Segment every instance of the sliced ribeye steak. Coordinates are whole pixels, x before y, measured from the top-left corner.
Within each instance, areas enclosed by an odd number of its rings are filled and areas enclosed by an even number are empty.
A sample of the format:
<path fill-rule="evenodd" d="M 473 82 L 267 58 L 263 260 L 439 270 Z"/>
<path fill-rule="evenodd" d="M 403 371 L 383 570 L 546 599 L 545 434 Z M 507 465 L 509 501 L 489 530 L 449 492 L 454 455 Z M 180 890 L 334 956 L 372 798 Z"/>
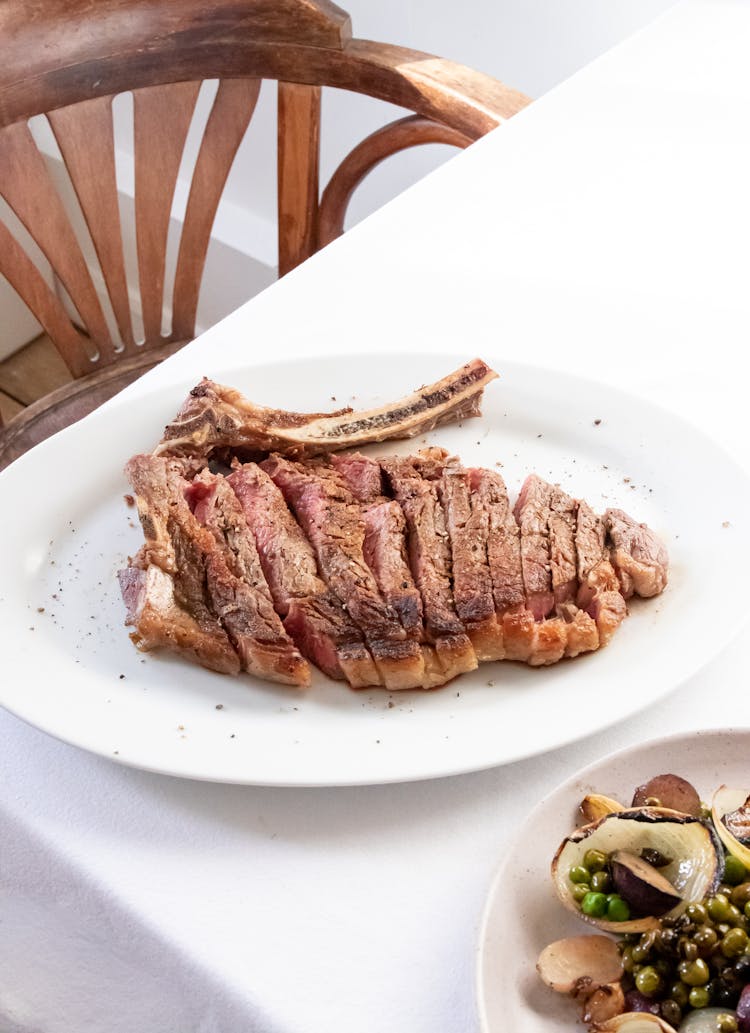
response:
<path fill-rule="evenodd" d="M 440 447 L 426 447 L 410 455 L 373 455 L 351 450 L 353 446 L 418 434 L 439 424 L 477 414 L 483 388 L 496 374 L 478 359 L 440 381 L 390 405 L 372 411 L 302 414 L 258 407 L 235 392 L 206 379 L 195 388 L 153 455 L 134 455 L 125 468 L 136 498 L 145 542 L 119 577 L 133 639 L 141 650 L 169 650 L 212 670 L 302 686 L 310 683 L 312 666 L 354 688 L 433 689 L 487 661 L 510 660 L 538 668 L 605 647 L 628 612 L 626 599 L 658 595 L 667 586 L 668 558 L 663 544 L 651 529 L 615 507 L 598 516 L 589 504 L 533 473 L 526 477 L 514 506 L 498 471 L 467 467 Z"/>

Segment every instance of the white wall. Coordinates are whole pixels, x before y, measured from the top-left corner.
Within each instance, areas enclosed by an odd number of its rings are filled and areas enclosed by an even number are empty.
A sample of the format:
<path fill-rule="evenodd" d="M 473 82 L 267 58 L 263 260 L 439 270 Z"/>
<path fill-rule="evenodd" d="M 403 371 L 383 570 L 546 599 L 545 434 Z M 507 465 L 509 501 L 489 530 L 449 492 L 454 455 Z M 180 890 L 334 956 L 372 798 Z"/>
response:
<path fill-rule="evenodd" d="M 483 71 L 536 98 L 673 5 L 676 0 L 465 0 L 460 4 L 453 0 L 350 0 L 342 5 L 351 13 L 355 36 L 404 45 L 448 57 Z M 276 228 L 275 223 L 275 91 L 271 83 L 265 83 L 254 119 L 241 147 L 229 179 L 210 247 L 198 316 L 199 326 L 204 329 L 266 286 L 274 276 Z M 321 178 L 323 184 L 346 153 L 368 133 L 401 114 L 398 108 L 342 91 L 329 90 L 324 93 L 322 137 Z M 397 155 L 374 172 L 353 198 L 348 225 L 358 221 L 451 156 L 451 148 L 430 145 Z M 126 209 L 132 194 L 132 117 L 127 98 L 119 98 L 117 112 L 119 160 L 118 177 Z M 172 254 L 187 191 L 184 181 L 178 188 L 173 215 Z M 208 83 L 200 97 L 196 121 L 205 120 L 213 91 Z M 192 168 L 199 133 L 190 133 L 183 169 Z M 53 155 L 56 149 L 49 133 L 40 133 L 45 149 Z M 126 249 L 134 255 L 134 242 L 128 239 Z M 0 334 L 3 322 L 0 296 Z"/>

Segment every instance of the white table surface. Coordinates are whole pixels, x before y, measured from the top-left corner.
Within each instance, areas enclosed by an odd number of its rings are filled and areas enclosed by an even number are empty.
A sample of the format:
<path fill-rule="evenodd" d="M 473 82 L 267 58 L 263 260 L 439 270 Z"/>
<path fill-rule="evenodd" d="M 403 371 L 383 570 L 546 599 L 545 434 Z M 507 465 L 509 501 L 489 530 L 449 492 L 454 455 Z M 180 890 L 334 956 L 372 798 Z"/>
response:
<path fill-rule="evenodd" d="M 471 1033 L 477 1029 L 473 969 L 480 916 L 493 870 L 528 808 L 578 767 L 612 750 L 673 731 L 750 722 L 750 694 L 745 689 L 749 633 L 707 668 L 642 715 L 546 756 L 473 775 L 416 784 L 333 790 L 273 790 L 190 782 L 133 771 L 57 742 L 4 713 L 0 714 L 0 1029 L 28 1033 L 141 1033 L 334 1033 Z M 465 152 L 127 390 L 131 402 L 160 385 L 174 384 L 175 403 L 200 375 L 254 362 L 327 352 L 380 351 L 397 367 L 399 351 L 432 348 L 431 338 L 450 331 L 468 355 L 502 356 L 620 384 L 694 420 L 750 468 L 745 372 L 750 314 L 750 6 L 743 0 L 687 0 Z"/>

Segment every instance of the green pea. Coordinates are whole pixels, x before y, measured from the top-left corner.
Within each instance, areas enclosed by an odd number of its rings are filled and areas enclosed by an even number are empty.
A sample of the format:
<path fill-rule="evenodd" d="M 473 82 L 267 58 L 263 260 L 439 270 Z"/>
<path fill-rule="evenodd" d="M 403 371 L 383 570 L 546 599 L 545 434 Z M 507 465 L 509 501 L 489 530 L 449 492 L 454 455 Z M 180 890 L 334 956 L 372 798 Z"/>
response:
<path fill-rule="evenodd" d="M 739 908 L 743 908 L 750 900 L 750 882 L 744 881 L 734 887 L 731 894 L 731 902 Z"/>
<path fill-rule="evenodd" d="M 580 903 L 583 899 L 590 891 L 591 888 L 588 883 L 577 883 L 572 886 L 571 895 L 576 902 Z"/>
<path fill-rule="evenodd" d="M 594 892 L 589 892 L 584 897 L 581 903 L 581 909 L 584 914 L 590 917 L 595 917 L 599 918 L 605 915 L 607 908 L 607 902 L 605 894 Z"/>
<path fill-rule="evenodd" d="M 706 905 L 709 916 L 716 922 L 724 922 L 729 920 L 731 906 L 727 897 L 722 894 L 718 894 L 709 898 Z"/>
<path fill-rule="evenodd" d="M 741 924 L 743 919 L 742 912 L 734 905 L 730 904 L 727 920 L 731 925 L 736 926 Z"/>
<path fill-rule="evenodd" d="M 708 914 L 704 905 L 697 902 L 693 902 L 688 905 L 685 912 L 691 921 L 699 925 L 705 924 L 708 919 Z"/>
<path fill-rule="evenodd" d="M 705 987 L 694 987 L 691 991 L 688 1000 L 693 1008 L 707 1008 L 711 1003 L 711 995 Z"/>
<path fill-rule="evenodd" d="M 694 987 L 689 994 L 689 1003 L 693 1008 L 698 1009 L 707 1007 L 710 1003 L 711 998 L 710 993 L 704 986 L 699 987 Z"/>
<path fill-rule="evenodd" d="M 661 1001 L 660 1006 L 660 1013 L 662 1018 L 668 1023 L 676 1029 L 678 1027 L 682 1017 L 682 1007 L 673 999 L 668 998 Z"/>
<path fill-rule="evenodd" d="M 723 955 L 727 958 L 732 958 L 740 955 L 744 952 L 748 945 L 748 935 L 741 929 L 737 928 L 733 928 L 722 938 L 720 947 Z"/>
<path fill-rule="evenodd" d="M 708 925 L 703 925 L 698 928 L 693 937 L 693 941 L 701 955 L 709 955 L 718 942 L 718 935 L 714 929 Z"/>
<path fill-rule="evenodd" d="M 740 860 L 733 855 L 729 854 L 725 860 L 725 865 L 723 881 L 732 886 L 736 886 L 743 882 L 746 877 L 746 871 L 745 867 Z"/>
<path fill-rule="evenodd" d="M 571 868 L 569 872 L 569 878 L 572 883 L 588 883 L 590 878 L 590 872 L 584 867 L 579 865 Z"/>
<path fill-rule="evenodd" d="M 651 997 L 658 993 L 661 986 L 661 979 L 658 972 L 651 966 L 646 966 L 639 971 L 635 978 L 636 989 L 646 996 Z"/>
<path fill-rule="evenodd" d="M 591 849 L 585 852 L 583 860 L 583 865 L 592 873 L 598 872 L 602 870 L 606 867 L 608 858 L 604 852 L 597 850 Z"/>
<path fill-rule="evenodd" d="M 616 922 L 627 921 L 630 917 L 630 909 L 628 904 L 623 898 L 616 894 L 610 894 L 607 898 L 607 906 L 606 915 L 608 920 Z"/>
<path fill-rule="evenodd" d="M 698 945 L 693 941 L 686 938 L 680 938 L 679 945 L 679 952 L 684 959 L 688 961 L 693 961 L 697 959 L 699 955 L 699 950 Z"/>
<path fill-rule="evenodd" d="M 633 959 L 633 946 L 626 946 L 622 953 L 622 963 L 624 971 L 628 973 L 632 973 L 636 967 L 636 963 Z"/>
<path fill-rule="evenodd" d="M 596 892 L 602 892 L 607 893 L 611 887 L 611 880 L 608 872 L 602 870 L 594 872 L 591 877 L 591 888 Z"/>
<path fill-rule="evenodd" d="M 689 998 L 689 989 L 684 982 L 680 981 L 673 984 L 670 988 L 669 993 L 669 997 L 677 1003 L 681 1008 L 685 1008 L 687 1006 Z"/>
<path fill-rule="evenodd" d="M 632 956 L 635 963 L 644 963 L 649 957 L 652 949 L 650 945 L 645 945 L 640 943 L 635 945 L 633 949 Z"/>
<path fill-rule="evenodd" d="M 733 1015 L 728 1013 L 717 1016 L 716 1020 L 718 1033 L 737 1033 L 738 1029 L 738 1023 L 737 1018 Z"/>
<path fill-rule="evenodd" d="M 681 980 L 689 986 L 694 987 L 702 986 L 706 984 L 711 976 L 707 962 L 700 957 L 692 961 L 682 961 L 678 966 L 678 973 Z"/>
<path fill-rule="evenodd" d="M 746 918 L 750 919 L 750 901 L 744 905 L 743 911 Z"/>

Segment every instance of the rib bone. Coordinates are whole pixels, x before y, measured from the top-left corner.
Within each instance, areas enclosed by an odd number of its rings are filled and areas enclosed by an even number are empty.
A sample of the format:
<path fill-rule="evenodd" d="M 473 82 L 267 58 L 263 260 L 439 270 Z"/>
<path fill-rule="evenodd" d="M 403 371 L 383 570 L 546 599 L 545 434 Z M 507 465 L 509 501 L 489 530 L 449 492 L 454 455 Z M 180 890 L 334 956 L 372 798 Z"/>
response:
<path fill-rule="evenodd" d="M 215 449 L 226 448 L 254 453 L 276 452 L 292 458 L 331 452 L 395 438 L 409 438 L 429 431 L 442 424 L 480 414 L 481 397 L 485 386 L 498 375 L 481 360 L 475 359 L 432 385 L 423 387 L 401 400 L 376 409 L 355 412 L 348 408 L 331 413 L 297 413 L 257 406 L 237 391 L 205 379 L 193 389 L 174 420 L 168 426 L 154 454 L 206 457 Z"/>

